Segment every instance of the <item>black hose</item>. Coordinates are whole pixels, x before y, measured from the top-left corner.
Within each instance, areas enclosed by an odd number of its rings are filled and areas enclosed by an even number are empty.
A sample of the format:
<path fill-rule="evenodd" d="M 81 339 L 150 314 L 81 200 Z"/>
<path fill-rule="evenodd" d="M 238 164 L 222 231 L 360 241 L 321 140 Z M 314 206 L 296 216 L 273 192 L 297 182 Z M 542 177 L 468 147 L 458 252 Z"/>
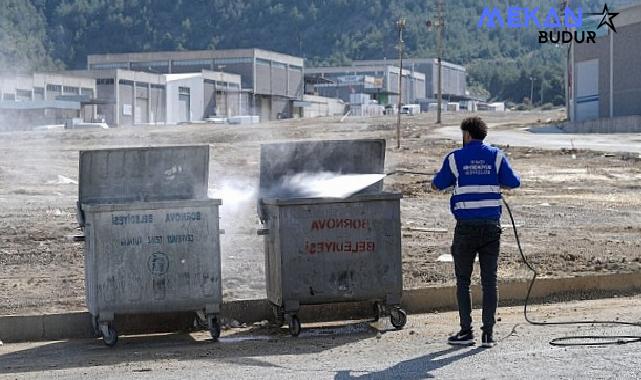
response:
<path fill-rule="evenodd" d="M 502 200 L 508 212 L 521 258 L 527 267 L 533 274 L 529 284 L 527 294 L 525 299 L 523 312 L 525 320 L 530 324 L 539 326 L 560 325 L 594 324 L 611 325 L 619 325 L 641 327 L 640 323 L 621 321 L 598 320 L 584 321 L 558 321 L 548 322 L 536 321 L 529 318 L 527 309 L 533 287 L 537 278 L 538 274 L 536 270 L 528 260 L 523 251 L 518 232 L 513 216 L 512 212 L 505 198 L 502 195 Z M 552 339 L 549 343 L 555 346 L 581 346 L 604 345 L 615 345 L 641 342 L 641 336 L 625 335 L 610 335 L 606 336 L 590 335 L 583 335 L 579 336 L 565 336 Z"/>

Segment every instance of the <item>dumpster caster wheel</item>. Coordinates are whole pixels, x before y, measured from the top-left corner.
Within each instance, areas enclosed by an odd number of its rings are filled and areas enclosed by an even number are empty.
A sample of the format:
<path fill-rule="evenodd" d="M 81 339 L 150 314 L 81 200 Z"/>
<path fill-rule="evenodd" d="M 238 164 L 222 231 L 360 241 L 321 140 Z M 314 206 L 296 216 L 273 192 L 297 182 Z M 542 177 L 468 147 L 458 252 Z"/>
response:
<path fill-rule="evenodd" d="M 115 346 L 118 341 L 118 334 L 116 330 L 110 325 L 101 325 L 100 328 L 103 339 L 103 343 L 108 346 L 111 347 Z"/>
<path fill-rule="evenodd" d="M 406 312 L 402 309 L 398 307 L 396 307 L 391 310 L 390 315 L 390 319 L 392 324 L 394 328 L 398 330 L 402 329 L 405 325 L 407 320 L 407 316 Z"/>
<path fill-rule="evenodd" d="M 299 318 L 295 315 L 294 315 L 289 318 L 288 324 L 289 332 L 291 336 L 295 337 L 299 336 L 299 335 L 301 331 L 301 324 Z"/>
<path fill-rule="evenodd" d="M 216 341 L 219 339 L 221 332 L 221 328 L 218 320 L 216 316 L 208 316 L 208 326 L 210 334 L 213 340 Z"/>

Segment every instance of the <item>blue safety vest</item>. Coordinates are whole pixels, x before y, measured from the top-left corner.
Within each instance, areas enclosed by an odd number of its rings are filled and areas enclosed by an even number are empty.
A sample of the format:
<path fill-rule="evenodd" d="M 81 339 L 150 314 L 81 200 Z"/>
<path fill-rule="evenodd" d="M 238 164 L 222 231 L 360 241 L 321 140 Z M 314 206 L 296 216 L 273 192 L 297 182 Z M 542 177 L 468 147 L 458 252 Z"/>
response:
<path fill-rule="evenodd" d="M 520 178 L 513 170 L 504 154 L 500 149 L 484 143 L 480 140 L 472 140 L 463 147 L 450 153 L 445 157 L 442 168 L 433 179 L 434 186 L 441 191 L 453 186 L 454 190 L 450 200 L 450 208 L 457 220 L 482 219 L 499 220 L 501 215 L 501 196 L 500 191 L 501 187 L 516 188 L 520 186 Z"/>

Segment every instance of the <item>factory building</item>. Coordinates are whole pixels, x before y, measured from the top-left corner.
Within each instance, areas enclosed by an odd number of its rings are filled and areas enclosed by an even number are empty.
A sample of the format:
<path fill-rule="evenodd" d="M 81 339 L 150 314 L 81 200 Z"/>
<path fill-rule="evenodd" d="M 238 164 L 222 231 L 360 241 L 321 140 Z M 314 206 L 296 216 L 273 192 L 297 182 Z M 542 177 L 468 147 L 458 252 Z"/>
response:
<path fill-rule="evenodd" d="M 20 129 L 40 125 L 63 124 L 72 119 L 92 122 L 96 115 L 96 82 L 91 79 L 63 73 L 35 73 L 28 75 L 0 75 L 0 113 L 2 125 L 15 129 Z"/>
<path fill-rule="evenodd" d="M 301 58 L 275 52 L 258 49 L 235 49 L 230 50 L 181 51 L 163 52 L 147 52 L 89 55 L 88 60 L 88 70 L 110 70 L 119 69 L 159 74 L 179 74 L 199 72 L 206 70 L 238 74 L 241 80 L 240 115 L 259 115 L 263 121 L 294 115 L 294 103 L 303 99 L 303 59 Z"/>
<path fill-rule="evenodd" d="M 442 88 L 443 98 L 447 100 L 458 101 L 466 96 L 466 72 L 465 67 L 446 62 L 442 62 Z M 425 75 L 425 94 L 424 98 L 433 99 L 437 99 L 438 87 L 438 63 L 436 58 L 405 58 L 403 61 L 403 68 L 413 74 L 418 72 Z M 353 61 L 353 66 L 365 66 L 398 64 L 398 60 L 361 60 Z"/>
<path fill-rule="evenodd" d="M 569 117 L 572 122 L 579 123 L 594 121 L 594 130 L 599 132 L 616 131 L 641 130 L 641 67 L 641 51 L 638 46 L 641 35 L 641 4 L 611 11 L 620 13 L 612 20 L 616 28 L 615 33 L 606 26 L 595 28 L 600 19 L 592 20 L 584 20 L 584 27 L 595 29 L 597 36 L 594 43 L 572 43 L 568 68 L 568 80 L 567 84 Z"/>
<path fill-rule="evenodd" d="M 143 124 L 171 124 L 201 121 L 211 117 L 226 117 L 239 115 L 241 79 L 239 75 L 205 70 L 193 73 L 177 74 L 158 74 L 118 69 L 111 70 L 98 70 L 72 71 L 73 74 L 92 78 L 96 81 L 97 98 L 100 102 L 97 113 L 110 126 L 125 126 Z"/>
<path fill-rule="evenodd" d="M 345 102 L 351 102 L 350 94 L 368 94 L 381 105 L 394 104 L 398 103 L 398 85 L 400 70 L 398 66 L 379 64 L 381 65 L 358 66 L 316 67 L 305 69 L 305 75 L 306 91 L 311 94 L 341 99 Z M 404 103 L 412 103 L 425 97 L 425 74 L 403 70 L 402 99 Z"/>

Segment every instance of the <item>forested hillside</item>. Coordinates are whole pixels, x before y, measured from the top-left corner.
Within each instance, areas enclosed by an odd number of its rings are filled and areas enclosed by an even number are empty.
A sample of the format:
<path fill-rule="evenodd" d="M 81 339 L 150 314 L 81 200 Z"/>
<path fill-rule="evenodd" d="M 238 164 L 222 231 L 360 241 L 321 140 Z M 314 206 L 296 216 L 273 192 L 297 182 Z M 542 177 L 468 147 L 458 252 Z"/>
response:
<path fill-rule="evenodd" d="M 425 21 L 435 16 L 435 0 L 134 0 L 3 0 L 0 12 L 0 69 L 29 70 L 35 67 L 85 68 L 87 53 L 189 49 L 215 49 L 257 47 L 303 56 L 309 64 L 349 63 L 350 59 L 397 58 L 395 20 L 401 16 L 407 19 L 405 41 L 408 56 L 435 57 L 435 35 L 425 27 Z M 488 92 L 494 98 L 519 102 L 530 93 L 530 77 L 536 78 L 534 100 L 539 103 L 543 84 L 543 102 L 563 102 L 562 70 L 562 47 L 538 44 L 536 30 L 478 30 L 476 24 L 484 6 L 489 4 L 505 7 L 506 1 L 447 0 L 446 4 L 445 59 L 468 67 L 469 74 L 468 85 L 477 92 Z M 520 0 L 518 6 L 558 7 L 558 1 Z M 585 9 L 600 10 L 602 1 L 569 1 L 573 7 L 584 4 Z M 607 1 L 610 7 L 631 1 Z"/>

